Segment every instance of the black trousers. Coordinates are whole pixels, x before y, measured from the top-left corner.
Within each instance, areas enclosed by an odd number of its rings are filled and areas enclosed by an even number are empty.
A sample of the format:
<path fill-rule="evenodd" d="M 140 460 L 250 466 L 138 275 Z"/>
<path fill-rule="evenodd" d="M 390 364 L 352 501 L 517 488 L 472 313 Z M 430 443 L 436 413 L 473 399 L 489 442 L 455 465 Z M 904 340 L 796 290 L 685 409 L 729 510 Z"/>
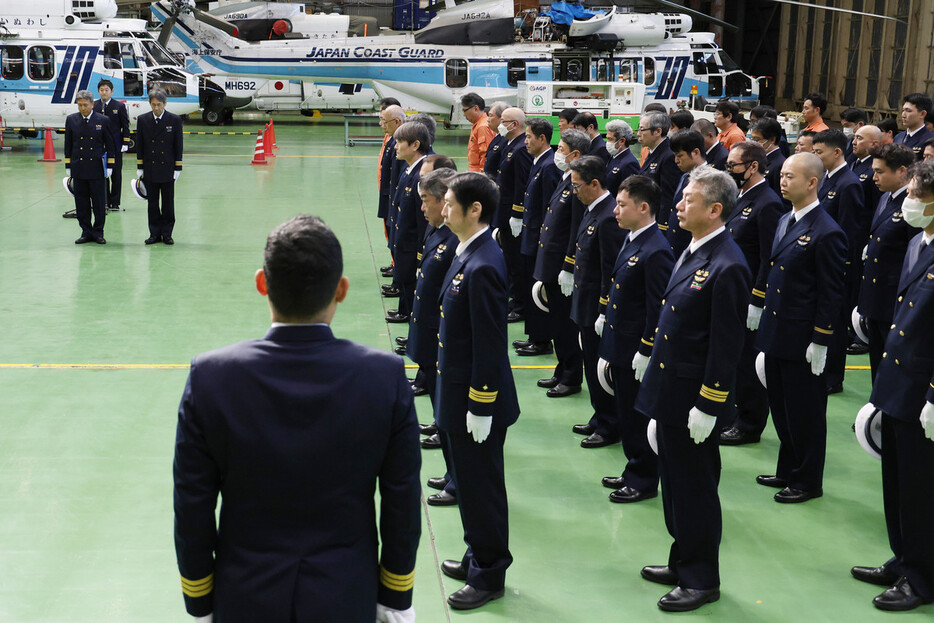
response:
<path fill-rule="evenodd" d="M 525 332 L 529 337 L 529 341 L 536 343 L 549 342 L 553 337 L 547 314 L 540 309 L 531 301 L 531 290 L 535 281 L 532 276 L 534 271 L 535 256 L 521 255 L 521 262 L 520 281 L 518 290 L 521 299 L 521 306 L 524 310 L 525 320 Z"/>
<path fill-rule="evenodd" d="M 780 446 L 776 472 L 776 476 L 787 481 L 790 487 L 806 491 L 821 489 L 826 450 L 826 416 L 827 400 L 825 380 L 812 374 L 810 364 L 805 361 L 790 361 L 767 356 L 765 362 L 769 401 L 774 425 L 780 441 Z"/>
<path fill-rule="evenodd" d="M 659 478 L 658 471 L 658 458 L 649 445 L 647 437 L 648 418 L 634 409 L 635 399 L 641 385 L 635 378 L 631 365 L 618 366 L 611 365 L 615 395 L 615 401 L 619 434 L 624 452 L 627 458 L 627 463 L 622 473 L 625 485 L 642 492 L 657 491 Z"/>
<path fill-rule="evenodd" d="M 754 346 L 756 332 L 746 330 L 743 348 L 737 372 L 735 396 L 737 410 L 733 425 L 744 433 L 749 435 L 760 436 L 764 430 L 767 423 L 769 412 L 769 402 L 767 390 L 763 387 L 756 374 L 755 363 L 758 353 Z"/>
<path fill-rule="evenodd" d="M 111 207 L 119 207 L 121 202 L 122 186 L 122 154 L 118 152 L 115 157 L 111 176 L 107 182 L 107 205 Z"/>
<path fill-rule="evenodd" d="M 549 311 L 547 315 L 547 320 L 550 326 L 550 332 L 553 336 L 555 353 L 558 361 L 553 375 L 560 383 L 571 386 L 581 386 L 583 377 L 583 358 L 581 349 L 578 339 L 579 332 L 577 326 L 570 318 L 571 298 L 563 295 L 558 283 L 544 283 L 544 288 L 548 299 Z"/>
<path fill-rule="evenodd" d="M 106 212 L 107 191 L 105 178 L 91 180 L 74 178 L 74 184 L 76 215 L 83 236 L 93 238 L 103 237 Z M 93 226 L 91 219 L 93 210 Z"/>
<path fill-rule="evenodd" d="M 424 366 L 420 364 L 416 376 L 416 384 L 427 389 L 432 409 L 432 413 L 434 413 L 437 377 L 437 368 L 434 366 Z M 446 468 L 446 472 L 443 476 L 447 483 L 443 490 L 453 495 L 456 495 L 456 485 L 452 476 L 452 466 L 450 456 L 450 451 L 445 433 L 439 429 L 438 433 L 441 444 L 441 449 Z"/>
<path fill-rule="evenodd" d="M 586 378 L 591 402 L 594 413 L 588 424 L 594 427 L 594 432 L 608 439 L 618 439 L 618 419 L 613 397 L 608 394 L 600 385 L 597 375 L 597 365 L 599 358 L 599 351 L 600 339 L 592 325 L 588 327 L 579 327 L 584 365 L 584 374 Z"/>
<path fill-rule="evenodd" d="M 719 567 L 719 549 L 722 533 L 722 517 L 718 490 L 721 468 L 718 434 L 713 433 L 702 444 L 695 444 L 685 424 L 670 425 L 658 422 L 657 427 L 659 469 L 666 526 L 674 541 L 670 549 L 668 566 L 678 574 L 678 585 L 683 588 L 706 590 L 715 589 L 720 586 Z"/>
<path fill-rule="evenodd" d="M 520 251 L 520 241 L 512 235 L 511 230 L 508 225 L 499 229 L 500 243 L 506 264 L 509 282 L 509 293 L 511 301 L 509 309 L 524 315 L 527 310 L 524 304 L 525 300 L 520 290 L 523 270 L 523 261 Z"/>
<path fill-rule="evenodd" d="M 174 229 L 175 219 L 174 190 L 175 181 L 163 182 L 155 182 L 145 181 L 148 194 L 148 215 L 150 235 L 154 237 L 171 237 Z M 160 196 L 161 198 L 161 210 L 160 207 Z"/>
<path fill-rule="evenodd" d="M 844 294 L 839 315 L 835 325 L 835 329 L 828 345 L 827 361 L 824 376 L 825 386 L 830 387 L 841 384 L 844 380 L 846 360 L 846 350 L 851 342 L 849 334 L 846 328 L 851 326 L 851 318 L 852 310 L 855 305 L 850 302 L 858 298 L 858 289 L 859 283 L 854 283 L 847 281 L 844 288 Z"/>
<path fill-rule="evenodd" d="M 878 368 L 881 363 L 885 341 L 890 330 L 891 322 L 882 321 L 866 318 L 865 322 L 867 330 L 867 336 L 869 339 L 869 352 L 871 371 L 871 377 L 874 383 L 874 381 Z"/>
<path fill-rule="evenodd" d="M 417 251 L 397 250 L 393 260 L 393 284 L 400 292 L 398 307 L 399 312 L 408 315 L 412 312 L 417 281 Z"/>
<path fill-rule="evenodd" d="M 912 421 L 899 420 L 886 414 L 882 415 L 882 480 L 885 517 L 890 544 L 895 558 L 885 565 L 898 575 L 907 577 L 911 585 L 918 594 L 927 599 L 934 598 L 934 442 L 926 438 L 918 419 L 919 414 L 910 414 Z"/>
<path fill-rule="evenodd" d="M 451 454 L 457 488 L 458 506 L 464 530 L 464 540 L 468 547 L 461 561 L 468 573 L 467 584 L 481 590 L 499 590 L 504 587 L 506 570 L 511 564 L 513 559 L 508 547 L 508 506 L 505 486 L 503 448 L 507 430 L 494 426 L 486 440 L 478 445 L 468 433 L 447 433 L 446 438 Z"/>

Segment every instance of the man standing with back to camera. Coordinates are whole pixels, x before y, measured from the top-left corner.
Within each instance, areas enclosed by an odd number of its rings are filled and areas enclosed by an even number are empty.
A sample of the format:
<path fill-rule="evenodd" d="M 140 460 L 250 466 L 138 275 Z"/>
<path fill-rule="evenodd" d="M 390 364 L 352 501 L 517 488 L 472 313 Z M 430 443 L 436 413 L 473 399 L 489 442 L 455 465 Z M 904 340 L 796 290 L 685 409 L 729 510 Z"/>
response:
<path fill-rule="evenodd" d="M 166 92 L 159 90 L 152 90 L 148 100 L 153 111 L 139 116 L 137 124 L 137 176 L 141 178 L 147 190 L 148 214 L 150 237 L 145 240 L 146 245 L 162 242 L 169 246 L 174 244 L 173 233 L 175 221 L 174 188 L 182 170 L 183 136 L 182 118 L 166 110 Z"/>
<path fill-rule="evenodd" d="M 331 230 L 318 218 L 302 214 L 276 228 L 267 239 L 262 269 L 256 272 L 256 289 L 268 299 L 273 326 L 263 339 L 243 342 L 194 357 L 179 409 L 174 468 L 175 544 L 187 612 L 203 621 L 219 623 L 288 623 L 299 621 L 326 623 L 412 623 L 415 619 L 412 598 L 416 553 L 420 534 L 418 429 L 412 395 L 401 360 L 393 355 L 334 337 L 329 326 L 350 285 L 343 272 L 341 246 Z M 378 553 L 374 492 L 378 481 L 380 498 Z M 358 431 L 351 443 L 340 443 L 349 427 Z M 222 498 L 219 526 L 214 522 L 218 493 Z"/>

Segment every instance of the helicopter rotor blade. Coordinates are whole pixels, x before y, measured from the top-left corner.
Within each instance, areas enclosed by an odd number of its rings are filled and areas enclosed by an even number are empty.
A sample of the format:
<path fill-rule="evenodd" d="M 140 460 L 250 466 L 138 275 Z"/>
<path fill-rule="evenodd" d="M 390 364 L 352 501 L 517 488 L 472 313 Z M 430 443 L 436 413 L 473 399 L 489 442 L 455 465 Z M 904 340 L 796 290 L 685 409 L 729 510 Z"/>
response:
<path fill-rule="evenodd" d="M 171 35 L 177 19 L 177 14 L 172 14 L 167 18 L 160 31 L 158 39 L 159 44 L 166 47 Z"/>
<path fill-rule="evenodd" d="M 736 32 L 740 29 L 735 25 L 721 20 L 702 12 L 694 10 L 667 0 L 651 0 L 654 2 L 678 12 L 687 14 L 694 18 L 705 20 L 722 27 L 732 32 Z"/>
<path fill-rule="evenodd" d="M 906 22 L 897 18 L 876 14 L 829 6 L 818 5 L 806 2 L 795 0 L 768 0 L 776 3 L 794 5 L 818 9 L 834 11 L 875 18 L 891 20 L 900 23 L 905 24 Z"/>

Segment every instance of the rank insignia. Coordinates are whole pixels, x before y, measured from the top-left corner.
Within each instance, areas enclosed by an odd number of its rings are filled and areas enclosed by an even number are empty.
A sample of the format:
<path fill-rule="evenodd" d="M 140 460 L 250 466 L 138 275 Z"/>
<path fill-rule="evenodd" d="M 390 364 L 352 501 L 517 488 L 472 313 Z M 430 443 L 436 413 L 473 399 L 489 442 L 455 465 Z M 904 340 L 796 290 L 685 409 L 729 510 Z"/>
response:
<path fill-rule="evenodd" d="M 96 125 L 95 127 L 98 131 L 102 130 L 102 125 Z"/>
<path fill-rule="evenodd" d="M 620 172 L 620 168 L 618 167 L 614 167 L 612 171 L 613 174 L 617 174 Z"/>
<path fill-rule="evenodd" d="M 658 165 L 658 163 L 656 162 L 654 162 L 650 164 L 650 168 L 653 173 L 656 169 Z"/>
<path fill-rule="evenodd" d="M 709 275 L 709 271 L 702 269 L 698 269 L 695 273 L 692 281 L 689 287 L 694 290 L 700 290 L 705 282 Z"/>
<path fill-rule="evenodd" d="M 742 212 L 742 217 L 749 217 L 751 214 L 753 210 L 753 206 L 749 206 L 745 207 Z"/>
<path fill-rule="evenodd" d="M 892 216 L 892 222 L 895 223 L 901 222 L 903 219 L 903 213 L 901 212 L 895 212 Z"/>
<path fill-rule="evenodd" d="M 631 267 L 635 267 L 639 261 L 639 257 L 637 256 L 633 256 L 629 258 L 628 262 L 628 266 Z"/>
<path fill-rule="evenodd" d="M 461 284 L 464 277 L 464 273 L 459 273 L 454 276 L 450 290 L 451 294 L 455 294 L 459 293 L 459 289 Z"/>
<path fill-rule="evenodd" d="M 571 193 L 571 191 L 570 190 L 566 190 L 562 192 L 562 197 L 564 198 L 568 197 Z"/>
<path fill-rule="evenodd" d="M 506 155 L 507 160 L 511 160 L 512 156 L 513 156 L 514 152 L 510 151 L 511 152 L 507 153 L 507 157 Z"/>
<path fill-rule="evenodd" d="M 926 278 L 930 280 L 934 280 L 934 273 L 927 273 Z"/>
<path fill-rule="evenodd" d="M 836 191 L 829 191 L 827 197 L 827 198 L 831 200 L 835 199 L 836 193 L 837 195 Z"/>
<path fill-rule="evenodd" d="M 862 183 L 863 182 L 868 178 L 868 174 L 864 173 L 860 175 L 859 174 L 859 179 Z"/>
<path fill-rule="evenodd" d="M 811 237 L 806 235 L 802 235 L 798 237 L 797 241 L 796 241 L 798 245 L 802 247 L 806 247 L 810 242 L 811 241 Z"/>
<path fill-rule="evenodd" d="M 587 235 L 593 235 L 593 234 L 595 231 L 595 225 L 592 224 L 588 226 L 587 231 Z"/>

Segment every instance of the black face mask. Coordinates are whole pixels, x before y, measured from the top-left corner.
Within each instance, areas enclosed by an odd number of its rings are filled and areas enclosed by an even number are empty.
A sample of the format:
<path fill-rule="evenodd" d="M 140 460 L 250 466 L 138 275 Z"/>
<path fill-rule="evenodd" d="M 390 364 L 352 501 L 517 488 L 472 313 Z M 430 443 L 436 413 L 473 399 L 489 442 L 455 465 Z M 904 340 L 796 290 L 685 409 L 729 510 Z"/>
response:
<path fill-rule="evenodd" d="M 745 177 L 747 171 L 739 172 L 740 173 L 729 171 L 728 174 L 734 181 L 740 190 L 748 180 Z"/>

